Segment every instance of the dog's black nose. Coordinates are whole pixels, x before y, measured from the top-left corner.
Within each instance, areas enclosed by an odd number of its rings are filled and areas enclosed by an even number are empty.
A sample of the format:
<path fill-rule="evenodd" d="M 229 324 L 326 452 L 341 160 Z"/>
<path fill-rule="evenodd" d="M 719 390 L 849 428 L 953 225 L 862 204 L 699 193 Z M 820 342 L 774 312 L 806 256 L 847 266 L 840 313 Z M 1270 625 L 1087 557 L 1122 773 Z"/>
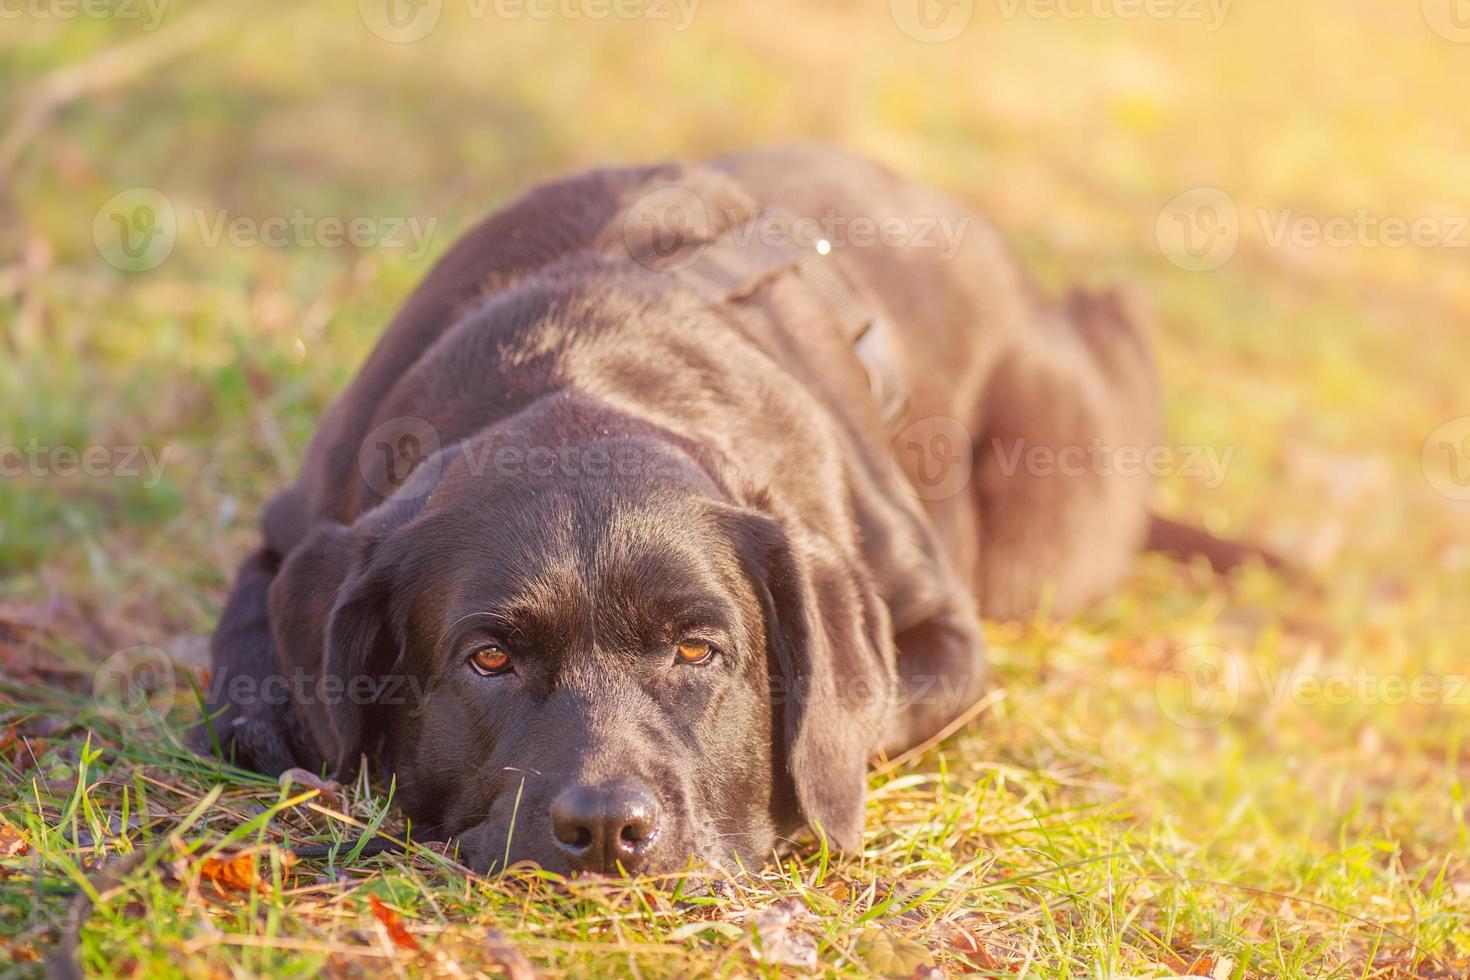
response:
<path fill-rule="evenodd" d="M 616 873 L 619 865 L 629 873 L 636 871 L 643 863 L 658 833 L 659 807 L 655 798 L 645 787 L 633 781 L 620 780 L 595 786 L 577 785 L 562 791 L 552 803 L 550 813 L 553 835 L 559 848 L 568 858 L 573 870 Z"/>

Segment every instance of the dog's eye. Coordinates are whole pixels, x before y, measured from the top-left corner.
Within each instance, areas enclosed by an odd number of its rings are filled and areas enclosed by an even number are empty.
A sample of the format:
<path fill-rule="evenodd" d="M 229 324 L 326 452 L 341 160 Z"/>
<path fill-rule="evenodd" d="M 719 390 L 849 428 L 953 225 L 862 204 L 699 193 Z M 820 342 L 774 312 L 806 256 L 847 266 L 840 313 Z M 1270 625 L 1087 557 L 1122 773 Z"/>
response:
<path fill-rule="evenodd" d="M 676 655 L 679 662 L 684 664 L 695 665 L 707 663 L 714 655 L 716 651 L 712 645 L 706 642 L 694 640 L 687 640 L 680 643 L 677 648 Z"/>
<path fill-rule="evenodd" d="M 475 671 L 484 676 L 489 676 L 504 673 L 510 669 L 510 658 L 507 652 L 501 646 L 490 644 L 478 648 L 468 657 L 468 662 Z"/>

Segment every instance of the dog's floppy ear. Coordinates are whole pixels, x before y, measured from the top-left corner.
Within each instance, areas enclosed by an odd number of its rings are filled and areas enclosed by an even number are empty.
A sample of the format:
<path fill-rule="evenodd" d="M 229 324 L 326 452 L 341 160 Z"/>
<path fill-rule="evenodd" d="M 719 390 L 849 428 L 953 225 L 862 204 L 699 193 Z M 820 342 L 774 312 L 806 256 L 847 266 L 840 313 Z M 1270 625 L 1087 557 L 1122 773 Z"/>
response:
<path fill-rule="evenodd" d="M 270 617 L 277 644 L 289 675 L 298 682 L 292 693 L 322 753 L 339 776 L 351 774 L 364 747 L 364 713 L 372 701 L 378 678 L 389 670 L 399 651 L 387 620 L 387 605 L 391 596 L 389 579 L 372 559 L 379 536 L 368 528 L 331 523 L 319 525 L 289 558 L 270 588 Z"/>
<path fill-rule="evenodd" d="M 270 621 L 284 668 L 292 677 L 306 681 L 306 690 L 292 692 L 324 757 L 335 762 L 333 769 L 338 778 L 349 777 L 376 734 L 369 717 L 383 680 L 402 659 L 402 637 L 391 616 L 395 559 L 392 535 L 421 514 L 432 489 L 455 450 L 445 450 L 429 458 L 438 465 L 420 466 L 394 496 L 361 516 L 350 527 L 335 523 L 320 523 L 284 563 L 269 592 Z"/>
<path fill-rule="evenodd" d="M 743 563 L 764 611 L 774 708 L 785 766 L 803 821 L 824 833 L 839 850 L 860 850 L 863 821 L 867 764 L 889 719 L 896 682 L 888 616 L 869 583 L 831 557 L 827 550 L 802 543 L 773 519 L 746 511 L 737 518 Z"/>
<path fill-rule="evenodd" d="M 358 568 L 344 581 L 327 626 L 323 675 L 340 679 L 340 695 L 330 699 L 329 714 L 337 745 L 334 769 L 335 778 L 344 779 L 355 773 L 362 752 L 370 750 L 370 737 L 382 734 L 367 723 L 383 681 L 402 662 L 403 638 L 390 619 L 391 581 L 385 563 L 365 556 Z"/>

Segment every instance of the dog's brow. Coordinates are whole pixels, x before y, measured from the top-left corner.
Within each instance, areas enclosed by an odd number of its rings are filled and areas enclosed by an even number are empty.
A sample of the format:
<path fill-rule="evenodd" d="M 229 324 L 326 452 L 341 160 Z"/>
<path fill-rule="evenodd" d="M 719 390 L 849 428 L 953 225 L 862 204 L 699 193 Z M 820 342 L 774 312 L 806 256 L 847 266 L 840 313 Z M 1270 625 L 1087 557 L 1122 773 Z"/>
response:
<path fill-rule="evenodd" d="M 477 620 L 488 621 L 492 630 L 505 640 L 514 640 L 521 632 L 521 627 L 514 621 L 501 613 L 488 611 L 475 611 L 459 617 L 450 624 L 444 632 L 445 639 L 451 643 L 457 643 L 467 634 L 474 632 L 474 626 L 464 626 L 464 624 Z"/>
<path fill-rule="evenodd" d="M 504 618 L 497 614 L 492 612 L 481 611 L 479 612 L 472 612 L 460 617 L 448 626 L 448 630 L 452 631 L 467 620 L 478 617 L 484 617 L 493 619 L 501 623 L 505 623 Z"/>

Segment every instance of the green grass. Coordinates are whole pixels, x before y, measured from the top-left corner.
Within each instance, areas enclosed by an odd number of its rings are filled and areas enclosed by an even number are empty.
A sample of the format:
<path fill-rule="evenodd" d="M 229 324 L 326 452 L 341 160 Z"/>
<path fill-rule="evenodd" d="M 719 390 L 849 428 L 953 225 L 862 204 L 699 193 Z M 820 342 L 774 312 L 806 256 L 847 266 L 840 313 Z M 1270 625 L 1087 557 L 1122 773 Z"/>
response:
<path fill-rule="evenodd" d="M 61 475 L 53 453 L 38 471 L 0 478 L 0 827 L 24 836 L 26 852 L 0 859 L 0 972 L 37 973 L 93 877 L 131 853 L 144 862 L 94 897 L 79 949 L 88 971 L 151 975 L 504 973 L 511 948 L 551 975 L 777 975 L 757 954 L 759 912 L 786 898 L 809 911 L 789 928 L 814 940 L 818 974 L 855 976 L 930 961 L 949 974 L 1101 978 L 1179 974 L 1198 962 L 1229 977 L 1466 976 L 1470 971 L 1470 685 L 1470 505 L 1434 492 L 1419 458 L 1430 432 L 1470 411 L 1470 286 L 1463 247 L 1296 247 L 1269 240 L 1274 216 L 1462 216 L 1470 145 L 1454 99 L 1470 85 L 1470 49 L 1431 32 L 1417 5 L 1352 2 L 1298 9 L 1238 0 L 1217 32 L 1180 20 L 1006 17 L 1011 5 L 978 3 L 966 32 L 947 44 L 919 44 L 897 30 L 885 3 L 701 4 L 688 31 L 654 20 L 476 19 L 446 0 L 443 23 L 423 42 L 389 45 L 365 30 L 353 3 L 169 5 L 156 32 L 124 19 L 0 20 L 0 153 L 59 75 L 78 66 L 88 83 L 25 134 L 0 185 L 0 447 L 146 447 L 165 460 L 162 474 Z M 336 803 L 192 757 L 177 742 L 198 713 L 187 679 L 266 498 L 294 473 L 315 421 L 417 280 L 467 223 L 540 178 L 599 162 L 706 154 L 751 142 L 834 139 L 955 192 L 993 216 L 1047 291 L 1126 278 L 1154 299 L 1171 443 L 1235 452 L 1222 485 L 1175 473 L 1160 482 L 1164 510 L 1269 542 L 1314 568 L 1315 590 L 1254 570 L 1227 582 L 1150 557 L 1120 594 L 1070 622 L 988 623 L 998 694 L 978 721 L 934 750 L 873 775 L 864 855 L 838 860 L 812 848 L 732 883 L 559 882 L 520 868 L 484 879 L 429 851 L 289 862 L 294 842 L 355 839 L 368 825 L 411 837 L 381 784 L 353 786 Z M 425 248 L 268 246 L 207 240 L 218 213 L 255 220 L 279 216 L 434 220 Z M 157 269 L 126 274 L 103 262 L 93 241 L 94 214 L 114 194 L 142 185 L 163 191 L 181 216 L 177 245 Z M 1154 230 L 1165 201 L 1200 185 L 1227 191 L 1241 215 L 1238 252 L 1217 271 L 1190 273 L 1163 257 Z M 173 656 L 179 681 L 146 724 L 120 727 L 89 694 L 98 663 L 142 643 Z M 1171 664 L 1201 647 L 1234 656 L 1239 702 L 1214 727 L 1185 726 Z M 200 875 L 211 855 L 259 846 L 261 890 L 224 894 Z M 395 947 L 370 898 L 397 912 L 421 951 Z M 1384 704 L 1393 682 L 1438 683 L 1435 697 Z M 1346 683 L 1346 698 L 1283 686 L 1292 675 Z M 156 63 L 152 53 L 207 21 L 214 27 Z M 894 938 L 914 943 L 898 967 L 882 951 Z"/>

